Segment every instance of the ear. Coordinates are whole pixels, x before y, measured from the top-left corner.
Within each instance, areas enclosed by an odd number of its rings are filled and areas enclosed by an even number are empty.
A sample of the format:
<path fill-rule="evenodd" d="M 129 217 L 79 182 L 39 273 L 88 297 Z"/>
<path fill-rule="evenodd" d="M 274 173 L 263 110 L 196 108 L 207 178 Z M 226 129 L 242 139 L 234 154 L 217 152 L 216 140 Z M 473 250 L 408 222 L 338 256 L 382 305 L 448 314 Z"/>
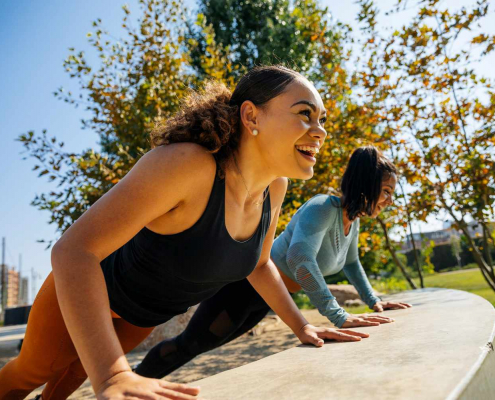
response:
<path fill-rule="evenodd" d="M 240 116 L 242 124 L 247 130 L 251 134 L 255 136 L 258 133 L 253 133 L 253 131 L 259 131 L 259 123 L 258 119 L 259 113 L 259 109 L 252 101 L 246 100 L 248 101 L 244 101 L 240 108 Z"/>

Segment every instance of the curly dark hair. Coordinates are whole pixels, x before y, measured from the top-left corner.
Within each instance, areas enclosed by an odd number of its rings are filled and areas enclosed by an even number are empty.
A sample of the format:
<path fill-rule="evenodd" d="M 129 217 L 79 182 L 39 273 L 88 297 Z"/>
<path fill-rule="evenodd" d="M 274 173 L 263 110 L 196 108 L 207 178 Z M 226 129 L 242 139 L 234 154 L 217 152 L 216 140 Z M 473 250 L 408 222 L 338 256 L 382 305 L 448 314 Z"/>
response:
<path fill-rule="evenodd" d="M 303 77 L 298 72 L 280 65 L 254 67 L 241 78 L 233 93 L 222 83 L 209 80 L 201 91 L 192 91 L 184 100 L 178 113 L 157 126 L 151 133 L 151 143 L 152 147 L 181 142 L 192 142 L 202 145 L 214 155 L 221 175 L 223 175 L 225 166 L 231 156 L 238 148 L 240 140 L 240 107 L 244 101 L 250 100 L 257 106 L 261 106 L 284 92 L 290 83 L 296 79 Z"/>
<path fill-rule="evenodd" d="M 352 153 L 341 182 L 342 202 L 342 206 L 347 212 L 349 220 L 353 220 L 357 217 L 362 214 L 372 215 L 378 201 L 382 188 L 382 182 L 393 174 L 397 174 L 397 170 L 393 163 L 381 153 L 378 149 L 371 145 L 358 148 Z"/>

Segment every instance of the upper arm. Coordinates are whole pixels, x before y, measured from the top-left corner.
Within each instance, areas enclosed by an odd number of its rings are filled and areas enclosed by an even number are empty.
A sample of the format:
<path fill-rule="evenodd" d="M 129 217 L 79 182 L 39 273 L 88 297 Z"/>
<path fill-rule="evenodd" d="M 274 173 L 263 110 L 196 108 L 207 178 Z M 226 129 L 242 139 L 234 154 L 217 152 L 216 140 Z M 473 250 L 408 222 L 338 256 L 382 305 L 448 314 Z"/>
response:
<path fill-rule="evenodd" d="M 288 184 L 288 178 L 282 177 L 277 179 L 270 184 L 270 197 L 272 214 L 272 220 L 269 229 L 266 234 L 264 240 L 261 254 L 258 262 L 257 267 L 265 264 L 269 261 L 271 249 L 273 243 L 278 221 L 278 219 L 287 188 Z"/>
<path fill-rule="evenodd" d="M 357 231 L 354 236 L 349 246 L 349 248 L 346 257 L 345 265 L 350 264 L 354 262 L 359 259 L 358 240 L 359 242 L 360 221 L 358 218 L 356 221 L 356 227 L 354 228 Z"/>
<path fill-rule="evenodd" d="M 329 196 L 317 196 L 309 200 L 306 204 L 304 208 L 299 211 L 299 217 L 295 226 L 289 247 L 297 246 L 304 245 L 304 247 L 310 249 L 315 254 L 319 251 L 324 237 L 327 232 L 329 227 L 334 223 L 336 211 L 332 204 Z"/>
<path fill-rule="evenodd" d="M 96 256 L 100 261 L 127 242 L 150 222 L 166 213 L 190 197 L 200 186 L 209 187 L 215 176 L 216 164 L 211 154 L 201 146 L 190 143 L 180 143 L 159 147 L 152 150 L 142 157 L 125 177 L 86 211 L 63 235 L 51 251 L 56 254 L 63 254 L 76 250 L 88 252 Z"/>

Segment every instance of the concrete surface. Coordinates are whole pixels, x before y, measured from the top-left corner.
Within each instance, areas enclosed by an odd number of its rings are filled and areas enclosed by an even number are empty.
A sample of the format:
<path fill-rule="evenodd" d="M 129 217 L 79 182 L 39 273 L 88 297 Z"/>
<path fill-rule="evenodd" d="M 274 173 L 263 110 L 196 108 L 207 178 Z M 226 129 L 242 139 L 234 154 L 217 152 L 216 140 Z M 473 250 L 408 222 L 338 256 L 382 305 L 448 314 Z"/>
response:
<path fill-rule="evenodd" d="M 378 328 L 356 328 L 373 334 L 369 338 L 356 343 L 343 343 L 329 342 L 322 348 L 299 346 L 246 365 L 191 383 L 201 386 L 201 396 L 207 399 L 258 399 L 381 399 L 495 399 L 495 358 L 493 348 L 495 310 L 489 302 L 478 296 L 466 292 L 448 289 L 422 289 L 385 297 L 411 303 L 415 307 L 405 310 L 386 311 L 386 315 L 396 318 L 396 323 L 383 325 Z"/>

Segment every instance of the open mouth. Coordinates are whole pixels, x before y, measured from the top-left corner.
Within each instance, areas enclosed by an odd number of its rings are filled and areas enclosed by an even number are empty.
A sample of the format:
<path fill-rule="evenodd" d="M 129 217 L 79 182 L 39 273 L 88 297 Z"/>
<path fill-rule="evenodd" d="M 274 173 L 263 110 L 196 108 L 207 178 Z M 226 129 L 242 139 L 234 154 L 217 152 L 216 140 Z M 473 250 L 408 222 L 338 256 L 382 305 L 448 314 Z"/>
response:
<path fill-rule="evenodd" d="M 302 154 L 313 159 L 315 158 L 316 154 L 320 153 L 319 152 L 319 148 L 315 146 L 297 145 L 295 146 L 296 150 Z"/>

